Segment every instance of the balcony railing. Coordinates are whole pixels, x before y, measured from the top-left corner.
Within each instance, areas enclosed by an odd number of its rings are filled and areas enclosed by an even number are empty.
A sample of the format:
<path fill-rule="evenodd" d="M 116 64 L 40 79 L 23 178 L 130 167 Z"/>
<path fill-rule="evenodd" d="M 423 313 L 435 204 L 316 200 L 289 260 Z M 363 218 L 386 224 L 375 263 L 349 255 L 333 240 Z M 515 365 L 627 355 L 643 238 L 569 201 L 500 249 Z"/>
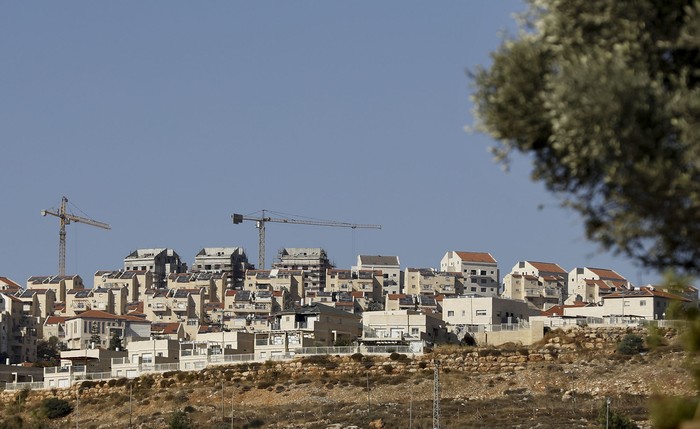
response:
<path fill-rule="evenodd" d="M 28 382 L 8 383 L 4 383 L 3 390 L 8 391 L 19 391 L 27 389 L 31 390 L 36 389 L 44 389 L 44 381 L 41 382 Z"/>

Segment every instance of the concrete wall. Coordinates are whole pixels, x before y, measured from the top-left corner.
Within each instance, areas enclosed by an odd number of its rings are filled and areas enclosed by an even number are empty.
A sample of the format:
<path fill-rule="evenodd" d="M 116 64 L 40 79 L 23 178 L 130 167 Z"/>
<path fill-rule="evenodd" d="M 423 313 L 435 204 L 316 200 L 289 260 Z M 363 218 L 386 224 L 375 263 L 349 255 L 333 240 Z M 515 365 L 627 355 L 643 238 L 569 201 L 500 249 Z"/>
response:
<path fill-rule="evenodd" d="M 544 335 L 544 323 L 540 321 L 532 321 L 528 330 L 528 328 L 510 331 L 481 332 L 473 334 L 473 336 L 477 344 L 481 346 L 488 345 L 496 346 L 508 343 L 518 343 L 524 345 L 531 345 L 543 339 Z"/>

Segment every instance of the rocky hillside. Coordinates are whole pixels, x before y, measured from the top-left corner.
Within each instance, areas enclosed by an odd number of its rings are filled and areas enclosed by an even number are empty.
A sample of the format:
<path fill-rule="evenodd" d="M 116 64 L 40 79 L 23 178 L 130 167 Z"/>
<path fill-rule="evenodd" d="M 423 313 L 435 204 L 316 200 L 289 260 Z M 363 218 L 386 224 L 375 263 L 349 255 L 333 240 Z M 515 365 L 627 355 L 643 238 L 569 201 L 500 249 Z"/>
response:
<path fill-rule="evenodd" d="M 145 376 L 135 380 L 122 379 L 96 383 L 86 382 L 70 389 L 2 394 L 4 427 L 40 427 L 48 422 L 38 411 L 41 400 L 52 397 L 68 400 L 75 408 L 77 392 L 80 388 L 79 406 L 68 416 L 50 421 L 50 427 L 114 428 L 131 426 L 137 428 L 167 428 L 175 410 L 186 411 L 180 417 L 191 422 L 193 427 L 250 428 L 346 428 L 355 427 L 432 428 L 435 361 L 439 362 L 441 426 L 446 428 L 511 427 L 530 428 L 597 427 L 598 414 L 606 398 L 611 398 L 611 409 L 629 416 L 642 427 L 649 427 L 649 403 L 661 395 L 691 396 L 697 394 L 690 375 L 684 366 L 684 356 L 673 331 L 650 334 L 644 330 L 606 329 L 577 329 L 551 332 L 541 344 L 529 348 L 512 345 L 496 348 L 443 347 L 423 356 L 390 355 L 385 357 L 353 356 L 307 356 L 288 362 L 271 362 L 212 367 L 196 372 L 175 372 Z M 656 346 L 653 350 L 628 356 L 616 353 L 616 346 L 626 333 L 636 333 Z"/>

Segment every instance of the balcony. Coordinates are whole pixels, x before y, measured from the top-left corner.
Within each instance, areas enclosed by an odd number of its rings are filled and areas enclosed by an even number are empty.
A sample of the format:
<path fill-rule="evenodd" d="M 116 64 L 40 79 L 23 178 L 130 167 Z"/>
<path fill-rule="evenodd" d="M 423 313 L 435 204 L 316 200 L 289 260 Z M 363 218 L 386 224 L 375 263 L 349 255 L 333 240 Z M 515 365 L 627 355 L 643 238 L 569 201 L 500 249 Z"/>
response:
<path fill-rule="evenodd" d="M 157 302 L 159 303 L 153 303 L 151 307 L 152 311 L 157 312 L 164 312 L 168 310 L 168 306 L 167 304 L 162 302 Z"/>

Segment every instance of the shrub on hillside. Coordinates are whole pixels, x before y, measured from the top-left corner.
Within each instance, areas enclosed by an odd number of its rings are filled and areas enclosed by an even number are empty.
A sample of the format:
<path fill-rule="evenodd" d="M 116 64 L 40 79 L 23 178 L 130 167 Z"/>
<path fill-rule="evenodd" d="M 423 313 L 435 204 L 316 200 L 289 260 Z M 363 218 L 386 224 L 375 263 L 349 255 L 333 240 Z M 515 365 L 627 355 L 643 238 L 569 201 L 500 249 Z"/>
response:
<path fill-rule="evenodd" d="M 176 410 L 170 417 L 168 421 L 168 429 L 193 429 L 194 426 L 191 420 L 184 410 Z"/>
<path fill-rule="evenodd" d="M 43 415 L 44 415 L 49 419 L 53 419 L 63 417 L 71 413 L 73 409 L 72 405 L 68 401 L 54 397 L 45 399 L 41 402 L 40 409 Z"/>
<path fill-rule="evenodd" d="M 630 418 L 620 412 L 610 409 L 604 402 L 598 417 L 598 421 L 602 428 L 611 429 L 639 429 L 639 426 L 634 423 Z"/>
<path fill-rule="evenodd" d="M 617 346 L 617 353 L 624 355 L 631 355 L 639 353 L 644 350 L 644 342 L 641 336 L 634 334 L 630 333 L 625 335 Z"/>

